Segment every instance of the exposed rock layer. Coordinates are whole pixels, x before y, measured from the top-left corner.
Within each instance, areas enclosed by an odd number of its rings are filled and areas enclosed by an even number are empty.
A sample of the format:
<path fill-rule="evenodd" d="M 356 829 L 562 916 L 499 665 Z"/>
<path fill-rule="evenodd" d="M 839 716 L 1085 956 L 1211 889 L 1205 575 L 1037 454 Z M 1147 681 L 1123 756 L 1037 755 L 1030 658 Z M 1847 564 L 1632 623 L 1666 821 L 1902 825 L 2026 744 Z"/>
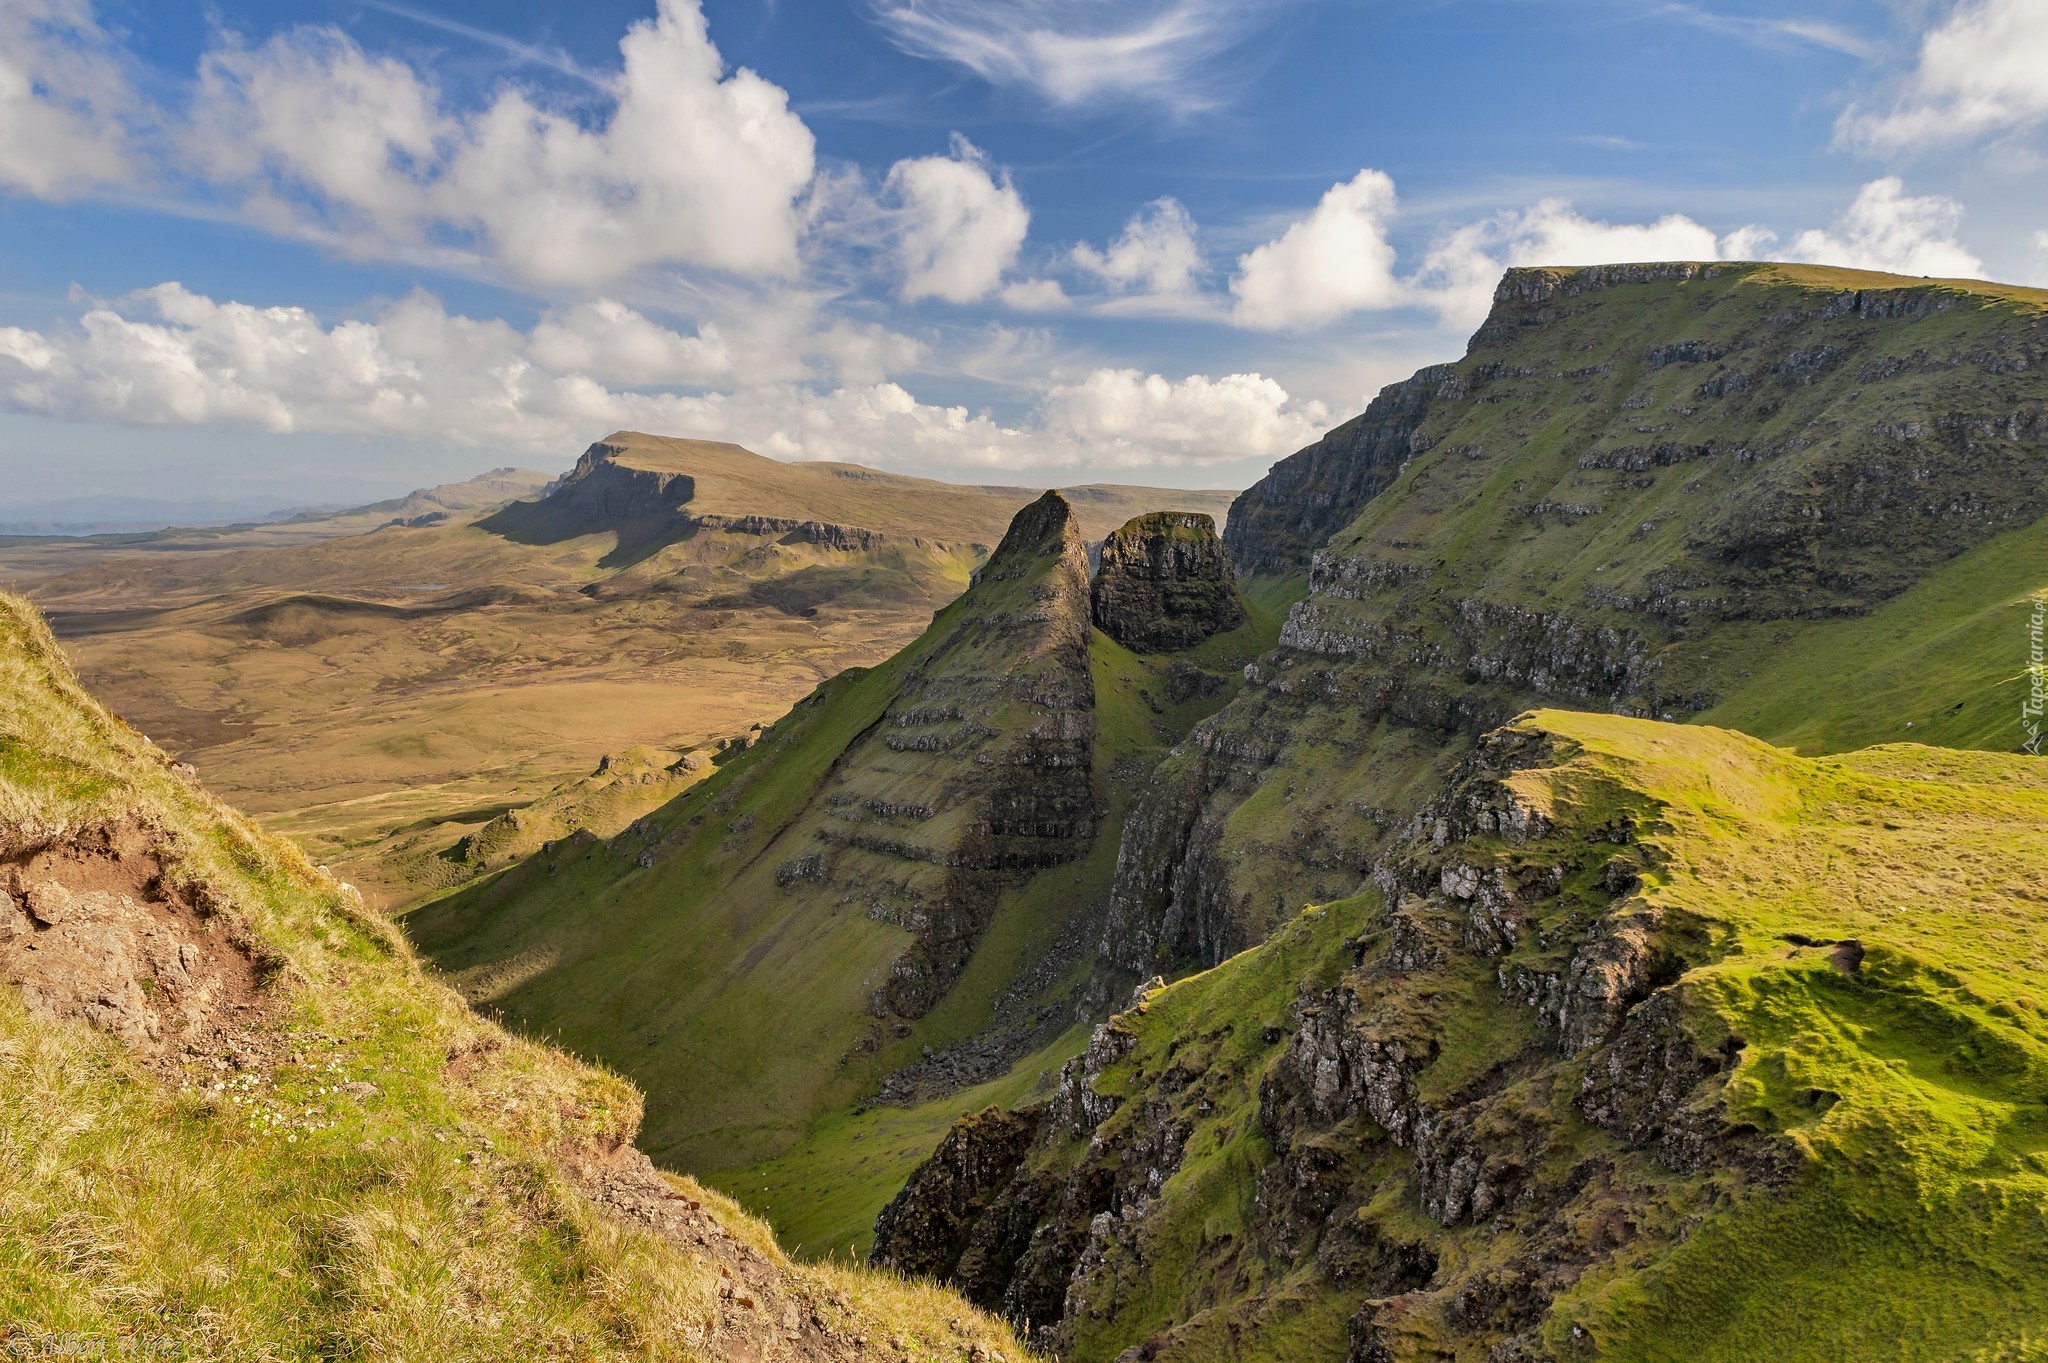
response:
<path fill-rule="evenodd" d="M 1216 1038 L 1261 1021 L 1194 1008 L 1169 1046 L 1138 1059 L 1139 1013 L 1104 1024 L 1043 1105 L 964 1119 L 878 1221 L 872 1262 L 945 1275 L 973 1299 L 1029 1325 L 1042 1346 L 1070 1350 L 1110 1327 L 1120 1303 L 1158 1290 L 1169 1182 L 1186 1167 L 1203 1120 L 1255 1084 L 1257 1130 L 1268 1152 L 1244 1232 L 1270 1283 L 1312 1265 L 1325 1290 L 1367 1299 L 1350 1328 L 1352 1363 L 1401 1358 L 1412 1327 L 1510 1359 L 1547 1358 L 1536 1332 L 1552 1298 L 1615 1253 L 1652 1254 L 1668 1243 L 1665 1227 L 1696 1201 L 1700 1175 L 1743 1189 L 1781 1185 L 1800 1163 L 1794 1151 L 1728 1119 L 1723 1089 L 1742 1043 L 1707 1034 L 1680 978 L 1691 942 L 1638 899 L 1643 865 L 1627 820 L 1560 829 L 1513 787 L 1514 773 L 1559 763 L 1543 735 L 1506 731 L 1488 739 L 1442 794 L 1405 825 L 1376 877 L 1390 911 L 1350 942 L 1349 967 L 1327 985 L 1305 981 L 1246 1062 L 1225 1060 Z M 1490 992 L 1531 1016 L 1464 1085 L 1445 1091 L 1431 1068 L 1488 1014 L 1468 1001 Z M 1450 1235 L 1478 1227 L 1513 1254 L 1446 1254 Z M 1365 1207 L 1411 1205 L 1444 1233 L 1416 1234 Z M 1509 961 L 1536 937 L 1553 945 L 1542 970 Z M 1566 1103 L 1601 1134 L 1590 1143 L 1559 1116 Z M 1157 1356 L 1174 1356 L 1171 1332 L 1154 1338 Z M 1590 899 L 1576 890 L 1591 872 L 1598 889 Z"/>
<path fill-rule="evenodd" d="M 1180 651 L 1242 624 L 1247 615 L 1235 589 L 1230 563 L 1209 516 L 1190 512 L 1154 512 L 1134 519 L 1105 539 L 1093 588 L 1093 623 L 1126 649 L 1147 654 Z"/>
<path fill-rule="evenodd" d="M 1427 446 L 1420 430 L 1438 388 L 1452 373 L 1453 365 L 1437 365 L 1383 388 L 1364 413 L 1340 425 L 1313 444 L 1280 461 L 1230 506 L 1224 537 L 1240 571 L 1250 574 L 1279 574 L 1306 571 L 1313 553 L 1353 519 L 1362 506 L 1391 482 L 1408 460 Z"/>

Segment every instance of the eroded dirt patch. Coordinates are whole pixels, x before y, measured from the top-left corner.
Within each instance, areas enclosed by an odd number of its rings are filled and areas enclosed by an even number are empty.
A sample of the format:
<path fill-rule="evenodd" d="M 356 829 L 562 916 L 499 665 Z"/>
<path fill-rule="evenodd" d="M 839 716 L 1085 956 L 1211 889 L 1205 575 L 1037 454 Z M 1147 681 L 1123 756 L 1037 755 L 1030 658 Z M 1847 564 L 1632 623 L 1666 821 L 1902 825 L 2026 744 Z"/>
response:
<path fill-rule="evenodd" d="M 239 919 L 204 886 L 188 881 L 164 857 L 158 832 L 140 819 L 86 829 L 0 859 L 0 979 L 19 988 L 30 1011 L 52 1019 L 81 1019 L 117 1037 L 153 1067 L 166 1070 L 190 1054 L 246 1051 L 252 1035 L 276 1008 L 279 991 L 264 984 L 282 963 L 258 949 Z"/>

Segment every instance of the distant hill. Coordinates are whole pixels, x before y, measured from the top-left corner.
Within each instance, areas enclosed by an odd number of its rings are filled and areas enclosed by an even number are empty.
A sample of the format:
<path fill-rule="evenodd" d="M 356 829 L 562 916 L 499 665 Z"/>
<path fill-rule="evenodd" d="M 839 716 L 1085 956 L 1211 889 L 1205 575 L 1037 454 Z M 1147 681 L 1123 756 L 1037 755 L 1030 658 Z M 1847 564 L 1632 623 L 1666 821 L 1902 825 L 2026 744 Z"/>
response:
<path fill-rule="evenodd" d="M 473 873 L 490 859 L 442 855 L 504 816 L 640 744 L 674 755 L 749 731 L 841 669 L 878 662 L 914 637 L 966 584 L 1011 515 L 1038 491 L 962 486 L 841 465 L 786 464 L 722 444 L 624 434 L 602 442 L 565 478 L 509 467 L 383 502 L 278 524 L 0 545 L 0 584 L 12 580 L 46 609 L 86 675 L 126 717 L 201 766 L 211 781 L 342 868 L 376 900 L 400 902 Z M 1104 486 L 1073 491 L 1080 525 L 1097 539 L 1141 509 L 1221 510 L 1229 494 Z M 650 808 L 664 787 L 611 785 L 605 799 L 570 803 L 605 833 Z"/>
<path fill-rule="evenodd" d="M 613 560 L 623 563 L 701 527 L 778 526 L 785 534 L 820 526 L 809 533 L 831 535 L 831 527 L 902 539 L 971 546 L 985 553 L 1002 535 L 1017 507 L 1038 494 L 1031 488 L 955 484 L 840 463 L 776 461 L 729 443 L 662 437 L 622 430 L 593 445 L 543 500 L 513 505 L 483 522 L 484 527 L 525 543 L 552 543 L 586 534 L 612 532 L 619 536 Z M 1083 539 L 1094 544 L 1141 512 L 1166 509 L 1223 515 L 1235 493 L 1225 491 L 1184 491 L 1115 485 L 1087 485 L 1061 490 L 1074 511 Z"/>
<path fill-rule="evenodd" d="M 27 504 L 14 503 L 0 508 L 0 536 L 74 536 L 122 533 L 145 533 L 173 526 L 212 526 L 253 523 L 329 514 L 332 508 L 312 509 L 271 498 L 243 498 L 206 501 L 178 501 L 120 496 L 81 496 Z"/>
<path fill-rule="evenodd" d="M 514 500 L 535 495 L 558 481 L 557 476 L 507 465 L 462 481 L 415 490 L 405 496 L 338 511 L 312 512 L 291 518 L 293 526 L 319 526 L 339 534 L 379 528 L 395 522 L 415 526 L 461 515 L 492 510 Z"/>
<path fill-rule="evenodd" d="M 330 535 L 360 533 L 392 521 L 484 511 L 542 491 L 555 480 L 554 475 L 505 466 L 467 480 L 415 490 L 407 495 L 360 506 L 307 508 L 267 498 L 182 502 L 122 497 L 78 497 L 0 511 L 0 537 L 28 537 L 64 540 L 117 538 L 97 550 L 203 546 L 229 540 L 238 548 L 277 546 Z M 95 545 L 76 547 L 72 562 L 91 556 Z"/>

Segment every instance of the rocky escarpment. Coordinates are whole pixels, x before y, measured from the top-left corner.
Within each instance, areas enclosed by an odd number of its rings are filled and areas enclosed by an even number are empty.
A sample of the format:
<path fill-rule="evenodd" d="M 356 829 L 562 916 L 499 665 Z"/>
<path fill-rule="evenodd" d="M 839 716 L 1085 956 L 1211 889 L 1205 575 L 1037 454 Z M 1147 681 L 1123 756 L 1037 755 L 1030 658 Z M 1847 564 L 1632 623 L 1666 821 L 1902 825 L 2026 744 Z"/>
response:
<path fill-rule="evenodd" d="M 1058 493 L 1049 493 L 1017 514 L 1008 535 L 919 657 L 879 724 L 843 756 L 819 794 L 811 840 L 820 857 L 809 892 L 910 929 L 916 944 L 895 965 L 876 999 L 891 1012 L 915 1018 L 932 1008 L 964 966 L 1002 892 L 1021 876 L 1078 858 L 1092 842 L 1096 814 L 1092 780 L 1094 690 L 1088 650 L 1086 553 L 1071 509 Z"/>
<path fill-rule="evenodd" d="M 1390 828 L 1435 790 L 1462 746 L 1531 705 L 1551 703 L 1678 719 L 1725 701 L 1804 623 L 1870 613 L 1985 540 L 2048 515 L 2048 313 L 2031 294 L 1794 267 L 1677 265 L 1510 271 L 1466 357 L 1388 391 L 1347 434 L 1281 464 L 1233 508 L 1227 540 L 1241 568 L 1260 571 L 1298 561 L 1304 537 L 1343 517 L 1309 559 L 1309 595 L 1293 609 L 1276 652 L 1256 663 L 1234 704 L 1196 730 L 1150 784 L 1121 850 L 1104 952 L 1131 972 L 1213 961 L 1252 942 L 1301 898 L 1341 895 L 1362 882 Z M 1351 504 L 1329 490 L 1365 489 Z"/>
<path fill-rule="evenodd" d="M 700 532 L 774 538 L 786 544 L 803 544 L 844 553 L 870 553 L 893 542 L 917 549 L 942 549 L 948 547 L 916 536 L 886 534 L 876 530 L 814 518 L 707 511 L 698 506 L 698 480 L 688 471 L 644 466 L 630 445 L 600 441 L 589 446 L 573 469 L 535 501 L 515 502 L 477 522 L 483 528 L 521 543 L 550 544 L 585 535 L 612 533 L 618 546 L 606 560 L 608 567 L 636 562 L 674 542 Z"/>
<path fill-rule="evenodd" d="M 1228 513 L 1224 538 L 1240 571 L 1249 574 L 1282 574 L 1307 570 L 1312 554 L 1354 518 L 1365 503 L 1391 483 L 1408 460 L 1428 448 L 1421 429 L 1439 387 L 1452 376 L 1453 366 L 1439 365 L 1420 370 L 1411 378 L 1385 386 L 1362 414 L 1333 429 L 1319 441 L 1276 463 L 1266 476 L 1236 499 Z"/>
<path fill-rule="evenodd" d="M 1134 519 L 1104 540 L 1093 588 L 1093 617 L 1095 625 L 1124 647 L 1145 654 L 1181 651 L 1244 623 L 1247 614 L 1236 591 L 1229 559 L 1208 515 L 1185 512 L 1155 512 Z"/>
<path fill-rule="evenodd" d="M 535 502 L 516 502 L 480 522 L 484 528 L 523 542 L 547 542 L 632 526 L 645 534 L 656 527 L 672 528 L 687 515 L 683 510 L 695 495 L 696 482 L 688 473 L 633 467 L 621 461 L 627 447 L 600 441 L 589 446 L 571 471 Z"/>
<path fill-rule="evenodd" d="M 1685 972 L 1712 954 L 1704 935 L 1641 899 L 1655 857 L 1634 834 L 1650 805 L 1564 807 L 1532 798 L 1515 775 L 1568 763 L 1541 731 L 1515 730 L 1490 737 L 1439 797 L 1404 825 L 1366 900 L 1310 911 L 1276 944 L 1173 991 L 1141 990 L 1139 1008 L 1105 1024 L 1044 1105 L 964 1120 L 879 1220 L 873 1262 L 945 1276 L 975 1300 L 1030 1326 L 1041 1347 L 1107 1357 L 1110 1341 L 1149 1331 L 1148 1356 L 1170 1357 L 1220 1330 L 1257 1332 L 1263 1293 L 1322 1291 L 1356 1303 L 1346 1338 L 1353 1363 L 1412 1357 L 1419 1338 L 1514 1359 L 1549 1358 L 1539 1330 L 1553 1300 L 1593 1268 L 1667 1247 L 1679 1221 L 1729 1196 L 1782 1184 L 1800 1164 L 1790 1148 L 1729 1117 L 1724 1090 L 1742 1044 L 1695 1004 Z M 1216 1195 L 1212 1170 L 1238 1167 L 1249 1180 L 1242 1225 L 1184 1240 L 1185 1201 Z M 1174 1300 L 1166 1329 L 1117 1323 L 1163 1295 Z M 1248 1006 L 1245 979 L 1268 972 Z"/>

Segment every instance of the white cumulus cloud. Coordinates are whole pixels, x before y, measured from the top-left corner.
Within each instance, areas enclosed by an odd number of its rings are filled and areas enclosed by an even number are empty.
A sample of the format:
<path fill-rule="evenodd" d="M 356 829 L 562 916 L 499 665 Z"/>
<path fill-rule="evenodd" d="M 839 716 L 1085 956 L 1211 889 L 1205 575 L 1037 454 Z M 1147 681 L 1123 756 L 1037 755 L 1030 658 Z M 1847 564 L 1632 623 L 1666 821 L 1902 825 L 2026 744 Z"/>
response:
<path fill-rule="evenodd" d="M 1127 452 L 1174 451 L 1178 462 L 1205 463 L 1230 462 L 1289 452 L 1313 441 L 1329 423 L 1329 412 L 1321 402 L 1295 402 L 1277 381 L 1256 373 L 1235 373 L 1216 378 L 1196 374 L 1176 382 L 1135 369 L 1102 368 L 1073 383 L 1053 387 L 1040 408 L 1048 426 L 1091 450 Z M 1158 462 L 1155 456 L 1128 462 Z"/>
<path fill-rule="evenodd" d="M 1309 441 L 1328 420 L 1321 404 L 1295 401 L 1278 383 L 1254 373 L 1169 379 L 1135 370 L 1102 368 L 1075 380 L 1042 383 L 1036 403 L 1022 419 L 1007 423 L 963 406 L 924 403 L 877 369 L 916 357 L 910 341 L 878 328 L 834 327 L 814 347 L 840 371 L 832 387 L 782 379 L 697 393 L 646 391 L 636 385 L 712 365 L 715 335 L 682 335 L 616 303 L 557 311 L 526 334 L 506 322 L 453 315 L 430 294 L 415 293 L 366 318 L 326 324 L 307 309 L 220 302 L 169 283 L 87 308 L 75 323 L 42 331 L 0 327 L 0 409 L 65 419 L 147 426 L 245 426 L 271 431 L 385 435 L 561 456 L 616 427 L 731 439 L 777 457 L 848 460 L 941 475 L 993 470 L 1198 466 L 1279 456 Z"/>
<path fill-rule="evenodd" d="M 1888 109 L 1879 112 L 1852 105 L 1838 122 L 1838 134 L 1848 142 L 1878 148 L 1906 148 L 2023 130 L 2048 120 L 2048 5 L 2039 0 L 1961 0 L 1944 21 L 1924 35 L 1916 64 Z"/>
<path fill-rule="evenodd" d="M 1386 235 L 1397 206 L 1393 180 L 1383 172 L 1366 168 L 1349 181 L 1333 186 L 1309 215 L 1290 224 L 1283 234 L 1240 257 L 1229 287 L 1236 300 L 1232 316 L 1239 325 L 1267 330 L 1320 326 L 1355 311 L 1397 306 L 1404 298 L 1404 287 L 1394 274 L 1395 252 Z"/>
<path fill-rule="evenodd" d="M 495 256 L 526 279 L 549 285 L 595 285 L 652 264 L 701 266 L 750 275 L 787 274 L 798 266 L 799 200 L 814 173 L 814 140 L 780 88 L 745 68 L 727 75 L 696 0 L 660 0 L 656 17 L 633 25 L 621 42 L 622 69 L 609 80 L 610 109 L 594 127 L 507 87 L 484 110 L 448 111 L 431 81 L 393 57 L 372 57 L 335 29 L 293 29 L 253 48 L 228 45 L 203 60 L 187 148 L 208 176 L 241 190 L 260 219 L 321 229 L 366 252 L 443 246 Z"/>
<path fill-rule="evenodd" d="M 697 335 L 685 336 L 612 299 L 600 298 L 550 312 L 534 327 L 527 352 L 537 363 L 556 371 L 578 371 L 599 379 L 635 385 L 713 383 L 731 373 L 732 354 L 714 325 L 700 327 Z"/>
<path fill-rule="evenodd" d="M 86 0 L 0 0 L 0 185 L 43 198 L 64 198 L 98 184 L 126 180 L 132 172 L 123 117 L 133 112 L 135 103 L 120 63 Z"/>
<path fill-rule="evenodd" d="M 980 150 L 956 133 L 950 154 L 897 161 L 887 176 L 887 188 L 900 200 L 902 217 L 898 246 L 902 272 L 901 296 L 906 302 L 932 297 L 955 303 L 974 302 L 998 290 L 1003 274 L 1017 259 L 1028 229 L 1030 214 L 1007 174 L 996 175 Z"/>
<path fill-rule="evenodd" d="M 1116 290 L 1168 296 L 1190 293 L 1203 260 L 1195 240 L 1195 224 L 1185 208 L 1170 196 L 1148 204 L 1129 220 L 1118 237 L 1103 251 L 1086 244 L 1075 246 L 1071 254 L 1074 263 Z"/>
<path fill-rule="evenodd" d="M 1778 258 L 1915 275 L 1958 278 L 1982 278 L 1986 272 L 1983 262 L 1955 238 L 1964 210 L 1959 202 L 1940 195 L 1914 196 L 1906 194 L 1900 178 L 1884 177 L 1864 185 L 1853 202 L 1829 230 L 1810 229 L 1797 234 Z"/>
<path fill-rule="evenodd" d="M 1562 266 L 1670 260 L 1714 260 L 1726 257 L 1726 243 L 1709 229 L 1681 214 L 1670 214 L 1646 224 L 1610 223 L 1584 217 L 1566 200 L 1550 198 L 1524 210 L 1510 210 L 1456 229 L 1430 247 L 1413 282 L 1413 300 L 1435 308 L 1449 323 L 1470 327 L 1484 318 L 1500 275 L 1509 266 Z M 1736 235 L 1729 241 L 1751 241 L 1751 236 Z"/>

